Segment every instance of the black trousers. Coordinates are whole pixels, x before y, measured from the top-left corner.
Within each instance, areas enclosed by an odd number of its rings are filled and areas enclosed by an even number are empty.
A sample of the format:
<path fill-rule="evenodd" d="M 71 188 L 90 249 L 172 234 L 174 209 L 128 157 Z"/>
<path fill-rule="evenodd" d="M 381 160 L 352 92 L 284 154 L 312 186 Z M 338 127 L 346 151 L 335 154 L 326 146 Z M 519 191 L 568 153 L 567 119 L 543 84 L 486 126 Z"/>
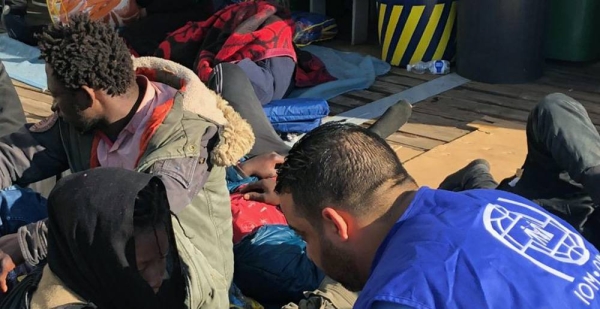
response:
<path fill-rule="evenodd" d="M 25 124 L 25 115 L 20 100 L 9 76 L 8 75 L 2 62 L 0 60 L 0 136 L 3 136 L 12 133 L 20 128 Z"/>
<path fill-rule="evenodd" d="M 600 248 L 600 213 L 595 211 L 596 205 L 600 205 L 600 136 L 585 109 L 579 102 L 563 94 L 551 94 L 544 98 L 530 113 L 526 129 L 528 152 L 522 168 L 523 172 L 520 178 L 513 177 L 502 181 L 497 189 L 517 194 L 533 201 L 568 222 L 581 232 L 589 241 Z M 488 188 L 494 185 L 490 174 L 479 169 L 465 170 L 470 186 L 461 190 Z"/>

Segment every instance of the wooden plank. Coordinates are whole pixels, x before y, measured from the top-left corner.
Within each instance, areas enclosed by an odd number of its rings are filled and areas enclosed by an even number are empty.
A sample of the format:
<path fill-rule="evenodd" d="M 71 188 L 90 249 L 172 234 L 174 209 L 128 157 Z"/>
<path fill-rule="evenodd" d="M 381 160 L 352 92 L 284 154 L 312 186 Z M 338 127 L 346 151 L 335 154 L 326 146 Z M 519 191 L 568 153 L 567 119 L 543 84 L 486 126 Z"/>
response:
<path fill-rule="evenodd" d="M 441 140 L 439 141 L 449 142 L 466 134 L 471 131 L 460 129 L 453 127 L 449 127 L 427 124 L 416 123 L 412 123 L 407 123 L 401 128 L 400 132 L 408 133 L 412 135 L 426 137 L 430 139 Z"/>
<path fill-rule="evenodd" d="M 37 88 L 34 87 L 19 81 L 14 79 L 11 79 L 15 87 L 23 88 L 29 90 L 43 93 L 43 91 L 41 89 Z"/>
<path fill-rule="evenodd" d="M 441 98 L 455 99 L 454 98 L 468 99 L 479 103 L 486 104 L 496 105 L 529 112 L 538 104 L 538 101 L 521 99 L 522 98 L 510 98 L 503 95 L 487 93 L 465 88 L 466 87 L 459 87 L 438 95 Z M 600 105 L 584 101 L 582 103 L 586 109 L 593 123 L 600 124 Z"/>
<path fill-rule="evenodd" d="M 554 89 L 554 92 L 536 92 L 537 88 L 533 87 L 525 89 L 526 90 L 505 88 L 495 87 L 491 90 L 500 90 L 504 93 L 499 94 L 486 90 L 478 89 L 480 86 L 472 87 L 473 84 L 470 83 L 464 86 L 465 89 L 496 95 L 504 97 L 506 101 L 510 103 L 510 100 L 517 100 L 518 104 L 513 104 L 512 108 L 519 108 L 522 106 L 527 106 L 526 110 L 530 110 L 542 99 L 549 93 L 557 92 L 555 87 L 547 90 Z M 586 109 L 590 116 L 594 124 L 600 124 L 600 103 L 576 98 L 577 95 L 573 96 L 571 92 L 565 92 L 565 94 L 573 97 L 581 103 Z M 453 96 L 453 93 L 442 94 L 442 95 Z M 600 99 L 600 94 L 596 99 L 596 100 Z M 501 101 L 497 101 L 496 103 L 501 103 Z M 492 98 L 493 96 L 488 97 Z"/>
<path fill-rule="evenodd" d="M 590 93 L 588 92 L 575 90 L 569 87 L 564 86 L 564 83 L 556 82 L 552 85 L 545 84 L 544 81 L 549 81 L 544 78 L 538 83 L 534 84 L 530 84 L 510 85 L 506 87 L 509 89 L 517 89 L 522 91 L 522 93 L 529 94 L 531 98 L 537 101 L 549 94 L 557 92 L 561 92 L 566 94 L 578 100 L 592 102 L 596 103 L 600 103 L 600 98 L 597 93 Z"/>
<path fill-rule="evenodd" d="M 350 110 L 351 108 L 345 106 L 339 105 L 330 101 L 329 102 L 329 109 L 330 111 L 329 116 L 333 116 L 344 112 Z"/>
<path fill-rule="evenodd" d="M 36 115 L 30 114 L 26 112 L 25 115 L 26 119 L 26 123 L 36 123 L 46 118 Z"/>
<path fill-rule="evenodd" d="M 455 127 L 435 125 L 420 123 L 417 121 L 411 120 L 411 122 L 404 124 L 397 132 L 405 133 L 411 135 L 445 142 L 449 142 L 466 134 L 474 130 L 472 128 L 468 128 L 460 129 Z M 364 123 L 367 125 L 372 125 L 376 120 L 371 120 Z"/>
<path fill-rule="evenodd" d="M 352 91 L 344 95 L 351 97 L 367 100 L 370 102 L 378 100 L 388 96 L 388 94 L 383 93 L 374 91 L 371 89 L 367 90 Z"/>
<path fill-rule="evenodd" d="M 567 84 L 563 86 L 568 88 L 571 84 L 576 86 L 578 85 L 586 87 L 591 87 L 590 92 L 600 92 L 600 76 L 587 74 L 582 74 L 576 71 L 574 72 L 566 72 L 554 70 L 545 70 L 544 78 L 545 77 L 551 80 L 559 80 Z"/>
<path fill-rule="evenodd" d="M 460 122 L 442 118 L 436 115 L 432 115 L 415 112 L 413 112 L 409 120 L 409 122 L 402 126 L 399 131 L 405 133 L 412 135 L 424 137 L 431 139 L 449 142 L 466 134 L 473 130 L 473 129 L 467 126 L 465 122 Z M 376 121 L 374 120 L 366 121 L 366 124 L 370 125 Z"/>
<path fill-rule="evenodd" d="M 517 169 L 522 165 L 527 152 L 526 136 L 524 130 L 513 129 L 511 125 L 490 125 L 466 135 L 452 142 L 438 147 L 407 162 L 405 166 L 408 171 L 420 185 L 425 185 L 437 187 L 446 176 L 459 170 L 474 159 L 484 158 L 490 162 L 492 174 L 497 181 L 514 175 Z"/>
<path fill-rule="evenodd" d="M 434 113 L 437 111 L 442 114 L 448 117 L 457 116 L 455 119 L 467 122 L 478 120 L 484 115 L 492 116 L 497 118 L 514 121 L 526 122 L 529 114 L 528 112 L 499 106 L 484 104 L 480 104 L 472 101 L 460 99 L 443 99 L 435 100 L 435 99 L 418 105 L 419 111 L 428 110 Z"/>
<path fill-rule="evenodd" d="M 580 64 L 582 63 L 555 63 L 557 62 L 546 65 L 546 72 L 557 72 L 567 74 L 580 79 L 584 80 L 588 80 L 596 78 L 600 78 L 600 67 L 599 62 L 591 65 L 588 63 Z"/>
<path fill-rule="evenodd" d="M 425 82 L 426 81 L 411 78 L 409 77 L 392 74 L 387 74 L 387 75 L 379 77 L 378 80 L 395 84 L 404 86 L 405 87 L 413 87 L 421 84 Z"/>
<path fill-rule="evenodd" d="M 423 150 L 419 150 L 412 148 L 396 143 L 392 141 L 388 141 L 389 144 L 396 153 L 398 156 L 401 162 L 406 162 L 417 157 L 422 154 L 425 153 Z"/>
<path fill-rule="evenodd" d="M 26 97 L 37 101 L 41 103 L 46 104 L 51 106 L 53 100 L 51 95 L 19 87 L 15 87 L 16 91 L 20 98 L 21 97 Z"/>
<path fill-rule="evenodd" d="M 369 89 L 380 92 L 389 94 L 393 94 L 405 91 L 412 87 L 404 86 L 387 82 L 377 79 Z"/>
<path fill-rule="evenodd" d="M 428 150 L 432 149 L 437 146 L 441 145 L 445 143 L 444 141 L 436 140 L 431 139 L 415 135 L 408 134 L 400 132 L 396 132 L 388 137 L 387 140 L 389 140 L 403 145 L 410 146 L 417 149 L 422 150 Z"/>
<path fill-rule="evenodd" d="M 416 135 L 405 133 L 406 132 L 397 131 L 386 138 L 386 141 L 391 145 L 401 146 L 410 148 L 415 150 L 422 151 L 426 151 L 431 149 L 439 145 L 446 143 L 445 141 L 438 140 Z M 369 121 L 364 123 L 360 124 L 360 126 L 367 128 L 375 121 Z"/>
<path fill-rule="evenodd" d="M 478 102 L 466 99 L 458 98 L 450 98 L 446 99 L 439 97 L 430 100 L 432 105 L 437 105 L 441 108 L 453 107 L 458 109 L 470 111 L 480 115 L 487 115 L 503 119 L 521 121 L 526 121 L 530 112 L 505 106 L 490 104 L 482 104 Z"/>
<path fill-rule="evenodd" d="M 350 109 L 366 105 L 366 104 L 370 103 L 369 100 L 355 98 L 344 95 L 341 95 L 328 100 L 329 103 L 333 103 L 342 106 L 346 107 Z"/>
<path fill-rule="evenodd" d="M 418 80 L 426 81 L 430 81 L 440 76 L 439 75 L 427 74 L 417 74 L 410 72 L 407 71 L 405 67 L 403 68 L 395 66 L 392 66 L 390 73 L 396 75 L 402 76 Z"/>
<path fill-rule="evenodd" d="M 556 92 L 562 92 L 570 96 L 584 104 L 591 103 L 600 103 L 600 96 L 596 95 L 592 95 L 580 92 L 573 91 L 569 92 L 568 89 L 561 89 L 557 87 L 539 84 L 507 85 L 490 85 L 481 83 L 471 82 L 462 86 L 467 89 L 485 92 L 493 94 L 500 94 L 507 97 L 528 100 L 537 103 L 547 95 Z M 591 105 L 591 110 L 596 113 L 600 113 L 600 105 L 598 106 Z"/>
<path fill-rule="evenodd" d="M 448 91 L 439 95 L 439 98 L 468 100 L 479 103 L 500 106 L 525 111 L 529 111 L 534 108 L 537 102 L 518 98 L 509 97 L 499 94 L 480 91 L 463 87 L 458 87 Z"/>
<path fill-rule="evenodd" d="M 441 116 L 436 113 L 430 113 L 424 112 L 417 104 L 413 109 L 409 122 L 421 123 L 424 124 L 451 127 L 468 130 L 467 121 L 462 121 L 453 119 L 449 119 Z"/>
<path fill-rule="evenodd" d="M 45 118 L 51 114 L 50 106 L 46 104 L 44 104 L 26 97 L 21 97 L 21 102 L 23 106 L 23 108 L 27 113 Z"/>
<path fill-rule="evenodd" d="M 518 122 L 514 122 L 496 118 L 487 116 L 483 116 L 480 120 L 469 123 L 468 126 L 474 128 L 481 131 L 489 131 L 489 127 L 494 128 L 499 127 L 522 131 L 526 130 L 526 123 Z"/>

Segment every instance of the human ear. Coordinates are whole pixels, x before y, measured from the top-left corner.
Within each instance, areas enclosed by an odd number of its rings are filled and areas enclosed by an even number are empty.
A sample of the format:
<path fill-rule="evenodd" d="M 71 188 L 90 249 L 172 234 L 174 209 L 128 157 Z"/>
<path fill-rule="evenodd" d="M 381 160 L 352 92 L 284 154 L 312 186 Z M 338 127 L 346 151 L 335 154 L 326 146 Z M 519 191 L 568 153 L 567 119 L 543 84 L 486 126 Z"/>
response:
<path fill-rule="evenodd" d="M 322 215 L 324 222 L 325 232 L 333 234 L 332 236 L 339 237 L 343 241 L 348 241 L 348 223 L 342 214 L 338 211 L 329 207 L 327 207 L 322 210 Z"/>
<path fill-rule="evenodd" d="M 98 99 L 97 98 L 95 90 L 87 86 L 82 86 L 81 88 L 84 93 L 88 96 L 89 100 L 89 101 L 84 103 L 86 104 L 85 108 L 91 107 L 93 103 L 94 102 Z"/>

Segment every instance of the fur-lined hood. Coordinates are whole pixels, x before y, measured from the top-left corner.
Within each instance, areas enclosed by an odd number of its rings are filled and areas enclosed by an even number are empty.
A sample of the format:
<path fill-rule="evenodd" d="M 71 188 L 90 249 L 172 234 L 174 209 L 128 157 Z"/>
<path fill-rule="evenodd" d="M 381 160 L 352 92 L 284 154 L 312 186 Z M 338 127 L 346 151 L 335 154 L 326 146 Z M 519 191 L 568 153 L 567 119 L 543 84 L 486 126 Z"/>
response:
<path fill-rule="evenodd" d="M 211 154 L 213 162 L 219 166 L 231 166 L 237 164 L 240 158 L 248 154 L 254 144 L 255 138 L 251 127 L 222 97 L 206 87 L 190 69 L 171 61 L 154 57 L 142 57 L 133 59 L 135 70 L 147 76 L 152 76 L 154 80 L 171 86 L 179 90 L 183 97 L 183 103 L 184 109 L 197 114 L 218 126 L 220 141 L 213 150 Z"/>

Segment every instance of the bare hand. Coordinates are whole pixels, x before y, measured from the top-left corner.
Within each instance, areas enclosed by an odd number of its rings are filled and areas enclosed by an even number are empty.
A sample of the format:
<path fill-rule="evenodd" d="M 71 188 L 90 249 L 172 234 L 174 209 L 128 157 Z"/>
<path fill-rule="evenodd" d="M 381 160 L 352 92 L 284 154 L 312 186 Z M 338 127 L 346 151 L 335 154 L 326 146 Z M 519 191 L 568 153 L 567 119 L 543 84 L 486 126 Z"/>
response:
<path fill-rule="evenodd" d="M 256 176 L 262 179 L 276 177 L 277 174 L 276 165 L 284 162 L 284 157 L 274 152 L 270 153 L 262 154 L 240 163 L 240 167 L 244 173 L 248 176 Z"/>
<path fill-rule="evenodd" d="M 7 277 L 10 272 L 15 269 L 17 265 L 23 263 L 24 259 L 22 254 L 18 240 L 18 234 L 14 233 L 16 234 L 11 234 L 0 237 L 0 291 L 4 293 L 8 292 Z"/>
<path fill-rule="evenodd" d="M 242 193 L 245 200 L 250 200 L 264 203 L 274 205 L 276 206 L 280 204 L 280 200 L 278 195 L 275 191 L 276 180 L 273 178 L 268 178 L 257 181 L 241 188 L 240 193 Z"/>

